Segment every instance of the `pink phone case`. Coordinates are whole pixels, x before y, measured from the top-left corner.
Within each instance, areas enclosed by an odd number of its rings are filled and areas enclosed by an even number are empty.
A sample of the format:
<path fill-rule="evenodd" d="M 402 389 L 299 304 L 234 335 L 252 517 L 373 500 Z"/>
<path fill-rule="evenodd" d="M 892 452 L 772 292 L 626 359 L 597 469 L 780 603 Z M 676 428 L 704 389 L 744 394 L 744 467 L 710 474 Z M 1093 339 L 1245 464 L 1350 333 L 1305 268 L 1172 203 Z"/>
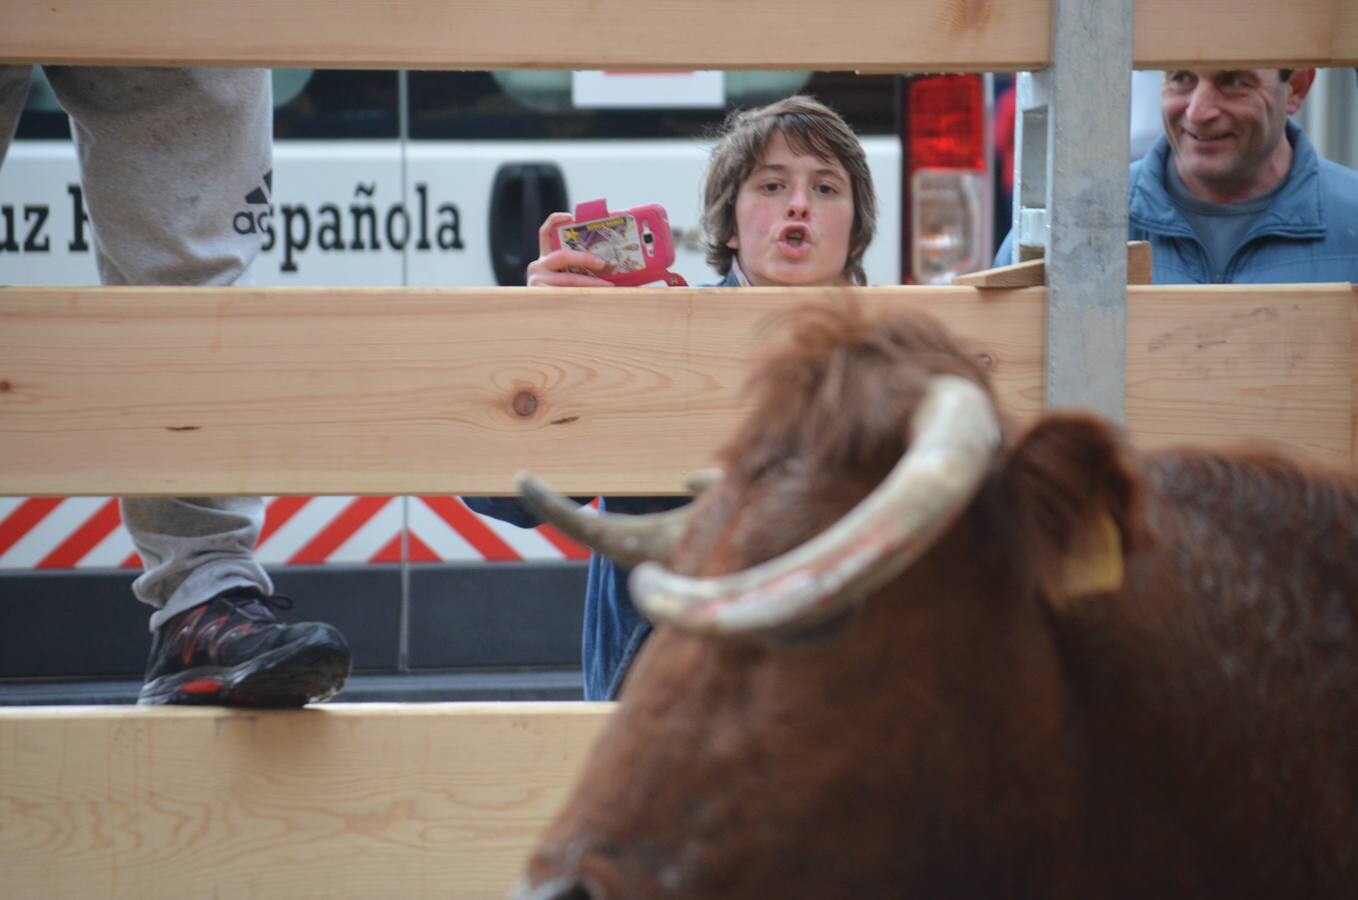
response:
<path fill-rule="evenodd" d="M 683 277 L 668 271 L 675 258 L 674 246 L 665 210 L 660 204 L 650 204 L 619 211 L 609 211 L 604 198 L 577 204 L 573 221 L 557 227 L 551 236 L 553 250 L 563 246 L 592 253 L 611 264 L 612 269 L 598 276 L 620 286 L 634 286 L 660 281 L 679 286 L 687 285 Z"/>

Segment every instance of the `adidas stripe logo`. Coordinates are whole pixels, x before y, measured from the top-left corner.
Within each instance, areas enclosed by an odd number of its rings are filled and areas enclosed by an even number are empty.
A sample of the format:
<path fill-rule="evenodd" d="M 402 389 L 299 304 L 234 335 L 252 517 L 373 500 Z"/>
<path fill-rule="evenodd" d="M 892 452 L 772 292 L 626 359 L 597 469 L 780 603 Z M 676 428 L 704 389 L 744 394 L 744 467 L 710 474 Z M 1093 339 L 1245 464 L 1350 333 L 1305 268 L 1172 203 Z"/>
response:
<path fill-rule="evenodd" d="M 238 235 L 261 234 L 267 232 L 270 216 L 269 205 L 272 186 L 272 169 L 262 176 L 262 186 L 254 188 L 243 198 L 248 206 L 264 208 L 257 212 L 249 209 L 239 210 L 233 217 L 233 227 Z"/>

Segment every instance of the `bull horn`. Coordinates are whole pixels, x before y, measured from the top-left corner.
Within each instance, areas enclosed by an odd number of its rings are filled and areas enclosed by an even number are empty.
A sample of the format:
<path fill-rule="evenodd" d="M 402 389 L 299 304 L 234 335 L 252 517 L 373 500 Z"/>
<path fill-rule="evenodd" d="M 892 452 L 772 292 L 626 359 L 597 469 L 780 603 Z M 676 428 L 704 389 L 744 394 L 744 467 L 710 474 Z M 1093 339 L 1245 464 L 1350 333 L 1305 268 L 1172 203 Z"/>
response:
<path fill-rule="evenodd" d="M 685 488 L 696 497 L 701 496 L 721 481 L 723 474 L 722 469 L 713 467 L 696 470 L 686 477 L 683 483 Z"/>
<path fill-rule="evenodd" d="M 670 623 L 684 630 L 721 636 L 756 637 L 823 620 L 850 606 L 901 573 L 950 528 L 978 490 L 1000 441 L 999 423 L 990 399 L 977 384 L 954 375 L 935 376 L 912 420 L 912 444 L 883 482 L 840 520 L 799 547 L 746 570 L 712 578 L 691 578 L 678 575 L 654 562 L 637 566 L 629 582 L 635 604 L 655 623 Z"/>
<path fill-rule="evenodd" d="M 622 515 L 588 512 L 552 491 L 544 482 L 528 472 L 519 472 L 515 478 L 515 484 L 525 505 L 540 518 L 556 527 L 567 536 L 608 557 L 620 565 L 630 567 L 649 561 L 668 561 L 685 529 L 691 512 L 691 505 L 660 513 L 644 515 Z M 699 493 L 712 481 L 708 481 L 697 488 Z"/>

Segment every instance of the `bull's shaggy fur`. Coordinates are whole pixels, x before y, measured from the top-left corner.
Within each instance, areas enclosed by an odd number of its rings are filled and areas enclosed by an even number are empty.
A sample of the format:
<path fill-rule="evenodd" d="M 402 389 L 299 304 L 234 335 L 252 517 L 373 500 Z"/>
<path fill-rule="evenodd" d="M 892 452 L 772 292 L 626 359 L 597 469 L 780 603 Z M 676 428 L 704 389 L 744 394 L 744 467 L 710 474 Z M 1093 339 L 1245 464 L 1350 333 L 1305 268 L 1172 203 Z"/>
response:
<path fill-rule="evenodd" d="M 1114 428 L 1094 417 L 1062 413 L 1014 430 L 968 512 L 927 555 L 849 616 L 794 640 L 724 643 L 660 629 L 624 687 L 623 702 L 567 806 L 533 859 L 529 874 L 603 897 L 1351 897 L 1358 882 L 1358 489 L 1355 477 L 1260 452 L 1192 450 L 1135 455 Z M 722 453 L 726 480 L 702 499 L 673 566 L 692 575 L 727 573 L 775 556 L 826 527 L 878 484 L 908 444 L 907 425 L 931 375 L 947 372 L 987 385 L 985 371 L 959 342 L 928 316 L 841 308 L 797 313 L 787 342 L 765 359 L 752 382 L 757 409 Z M 1120 588 L 1087 596 L 1065 596 L 1059 573 L 1102 515 L 1114 522 L 1127 571 Z"/>

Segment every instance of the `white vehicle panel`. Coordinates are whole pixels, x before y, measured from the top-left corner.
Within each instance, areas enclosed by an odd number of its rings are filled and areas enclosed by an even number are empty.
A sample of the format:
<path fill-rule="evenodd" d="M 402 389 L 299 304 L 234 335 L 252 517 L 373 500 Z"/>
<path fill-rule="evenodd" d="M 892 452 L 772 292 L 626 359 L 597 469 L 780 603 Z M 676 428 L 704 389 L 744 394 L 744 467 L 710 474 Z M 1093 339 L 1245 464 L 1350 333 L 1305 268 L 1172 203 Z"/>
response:
<path fill-rule="evenodd" d="M 421 141 L 403 145 L 398 141 L 285 141 L 275 146 L 273 193 L 268 211 L 243 203 L 233 227 L 271 229 L 272 236 L 254 267 L 254 282 L 263 285 L 322 286 L 494 286 L 489 240 L 491 188 L 500 165 L 517 162 L 552 162 L 562 171 L 571 204 L 604 196 L 612 209 L 660 202 L 666 209 L 676 238 L 676 270 L 691 284 L 712 283 L 717 277 L 703 259 L 698 229 L 701 183 L 711 144 L 679 139 L 529 142 Z M 65 285 L 98 283 L 89 222 L 76 214 L 81 191 L 72 143 L 62 141 L 16 141 L 0 170 L 0 284 Z M 870 283 L 896 284 L 900 277 L 900 147 L 895 136 L 863 138 L 879 199 L 878 235 L 864 260 Z"/>

